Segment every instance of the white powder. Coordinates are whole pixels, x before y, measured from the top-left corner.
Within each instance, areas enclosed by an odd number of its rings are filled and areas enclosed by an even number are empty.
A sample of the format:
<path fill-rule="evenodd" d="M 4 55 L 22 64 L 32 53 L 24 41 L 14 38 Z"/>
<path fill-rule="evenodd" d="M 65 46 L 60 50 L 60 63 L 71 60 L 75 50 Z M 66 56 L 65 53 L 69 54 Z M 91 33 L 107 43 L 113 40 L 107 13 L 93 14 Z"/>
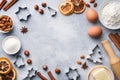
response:
<path fill-rule="evenodd" d="M 116 1 L 117 2 L 112 2 L 107 4 L 102 10 L 102 14 L 101 12 L 102 16 L 101 15 L 102 19 L 103 23 L 109 27 L 119 27 L 120 25 L 120 2 Z"/>

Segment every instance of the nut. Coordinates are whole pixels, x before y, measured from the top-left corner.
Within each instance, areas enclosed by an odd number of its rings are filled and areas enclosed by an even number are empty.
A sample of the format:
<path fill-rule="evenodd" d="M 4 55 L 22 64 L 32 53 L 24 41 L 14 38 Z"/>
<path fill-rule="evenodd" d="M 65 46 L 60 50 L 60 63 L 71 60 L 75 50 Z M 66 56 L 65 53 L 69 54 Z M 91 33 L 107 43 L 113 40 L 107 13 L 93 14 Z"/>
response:
<path fill-rule="evenodd" d="M 43 9 L 39 9 L 39 13 L 42 14 L 44 14 L 44 10 Z"/>
<path fill-rule="evenodd" d="M 94 0 L 90 0 L 90 3 L 94 3 L 96 1 Z"/>
<path fill-rule="evenodd" d="M 80 58 L 83 59 L 86 57 L 83 55 L 81 55 Z"/>
<path fill-rule="evenodd" d="M 24 53 L 25 56 L 29 56 L 30 54 L 31 53 L 27 50 L 25 50 Z"/>
<path fill-rule="evenodd" d="M 44 1 L 41 5 L 41 6 L 45 8 L 47 5 Z"/>
<path fill-rule="evenodd" d="M 35 11 L 36 10 L 40 9 L 39 8 L 39 7 L 36 3 L 34 6 Z"/>
<path fill-rule="evenodd" d="M 90 7 L 90 4 L 88 3 L 85 4 L 87 5 L 85 6 Z"/>
<path fill-rule="evenodd" d="M 94 7 L 97 7 L 97 3 L 94 3 Z"/>
<path fill-rule="evenodd" d="M 56 74 L 60 74 L 61 70 L 58 68 L 56 68 L 55 71 Z"/>
<path fill-rule="evenodd" d="M 47 70 L 48 68 L 48 66 L 46 65 L 44 65 L 42 66 L 43 70 Z"/>
<path fill-rule="evenodd" d="M 76 63 L 80 65 L 83 63 L 79 60 L 78 59 Z"/>
<path fill-rule="evenodd" d="M 27 63 L 30 64 L 32 64 L 32 60 L 31 59 L 27 59 Z"/>

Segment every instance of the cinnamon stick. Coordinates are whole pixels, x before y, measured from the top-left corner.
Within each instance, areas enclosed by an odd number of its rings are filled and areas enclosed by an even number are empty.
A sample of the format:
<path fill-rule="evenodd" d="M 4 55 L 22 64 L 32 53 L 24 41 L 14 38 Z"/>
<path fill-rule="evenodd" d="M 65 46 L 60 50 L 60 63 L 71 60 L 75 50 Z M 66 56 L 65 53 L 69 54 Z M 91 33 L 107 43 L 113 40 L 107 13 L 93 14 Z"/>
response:
<path fill-rule="evenodd" d="M 7 2 L 7 0 L 2 0 L 0 4 L 0 9 L 2 9 L 2 8 Z"/>
<path fill-rule="evenodd" d="M 120 45 L 120 37 L 118 33 L 116 33 L 114 34 Z"/>
<path fill-rule="evenodd" d="M 117 39 L 114 34 L 110 33 L 109 36 L 109 37 L 112 41 L 114 44 L 118 49 L 120 52 L 120 44 L 118 40 Z"/>
<path fill-rule="evenodd" d="M 51 80 L 55 80 L 55 79 L 51 71 L 49 71 L 48 74 Z"/>
<path fill-rule="evenodd" d="M 11 0 L 8 4 L 7 3 L 3 9 L 5 11 L 7 11 L 11 6 L 15 4 L 18 0 Z"/>
<path fill-rule="evenodd" d="M 39 72 L 37 72 L 37 75 L 43 80 L 49 80 Z"/>

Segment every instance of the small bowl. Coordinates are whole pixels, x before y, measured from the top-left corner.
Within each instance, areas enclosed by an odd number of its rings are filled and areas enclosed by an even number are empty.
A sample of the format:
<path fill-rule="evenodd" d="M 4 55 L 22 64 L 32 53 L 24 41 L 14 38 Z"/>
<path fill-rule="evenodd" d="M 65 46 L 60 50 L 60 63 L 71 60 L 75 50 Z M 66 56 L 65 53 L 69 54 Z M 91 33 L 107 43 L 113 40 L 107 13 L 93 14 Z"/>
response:
<path fill-rule="evenodd" d="M 102 65 L 98 65 L 100 66 L 96 66 L 91 69 L 88 73 L 87 78 L 87 80 L 94 80 L 92 77 L 91 73 L 95 70 L 99 68 L 106 68 L 104 69 L 108 70 L 108 72 L 109 72 L 111 76 L 111 80 L 114 80 L 114 76 L 112 71 L 107 67 Z"/>
<path fill-rule="evenodd" d="M 1 33 L 6 33 L 10 32 L 13 28 L 13 20 L 11 19 L 12 18 L 6 15 L 1 15 L 0 18 L 3 17 L 9 18 L 12 26 L 11 25 L 11 29 L 8 31 L 6 31 L 0 30 Z"/>
<path fill-rule="evenodd" d="M 102 23 L 104 27 L 108 29 L 115 30 L 120 29 L 120 26 L 116 27 L 115 26 L 111 27 L 107 26 L 103 21 L 102 19 L 102 15 L 101 12 L 104 7 L 110 3 L 115 2 L 119 2 L 120 4 L 120 0 L 108 0 L 104 1 L 104 2 L 100 7 L 98 14 L 99 14 L 99 19 L 101 23 Z"/>
<path fill-rule="evenodd" d="M 21 48 L 21 43 L 19 39 L 17 37 L 13 36 L 9 36 L 5 38 L 2 42 L 2 47 L 5 52 L 10 55 L 13 55 L 17 53 L 17 51 L 18 53 Z M 9 39 L 11 38 L 13 38 L 17 41 L 18 45 L 17 43 L 18 49 L 17 47 L 16 51 L 12 52 L 7 51 L 5 48 L 5 42 Z"/>

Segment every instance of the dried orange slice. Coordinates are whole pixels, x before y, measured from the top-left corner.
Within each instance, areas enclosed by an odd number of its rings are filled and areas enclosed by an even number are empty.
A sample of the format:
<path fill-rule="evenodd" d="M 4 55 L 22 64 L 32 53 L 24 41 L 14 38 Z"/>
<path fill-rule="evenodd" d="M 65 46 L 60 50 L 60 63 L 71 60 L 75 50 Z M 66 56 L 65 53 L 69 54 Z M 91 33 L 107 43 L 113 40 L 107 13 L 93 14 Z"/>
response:
<path fill-rule="evenodd" d="M 73 13 L 74 11 L 74 4 L 72 2 L 68 1 L 66 1 L 62 2 L 59 6 L 59 10 L 62 14 L 67 15 L 69 15 Z"/>
<path fill-rule="evenodd" d="M 0 79 L 1 78 L 0 80 L 17 80 L 16 79 L 17 74 L 15 69 L 13 67 L 12 69 L 8 74 L 4 75 L 0 75 Z"/>
<path fill-rule="evenodd" d="M 84 0 L 69 0 L 74 3 L 74 13 L 79 13 L 79 14 L 83 12 L 84 12 L 85 8 L 86 8 L 86 4 Z"/>
<path fill-rule="evenodd" d="M 1 58 L 0 59 L 0 74 L 7 74 L 11 71 L 12 67 L 12 65 L 8 58 L 3 57 Z"/>

